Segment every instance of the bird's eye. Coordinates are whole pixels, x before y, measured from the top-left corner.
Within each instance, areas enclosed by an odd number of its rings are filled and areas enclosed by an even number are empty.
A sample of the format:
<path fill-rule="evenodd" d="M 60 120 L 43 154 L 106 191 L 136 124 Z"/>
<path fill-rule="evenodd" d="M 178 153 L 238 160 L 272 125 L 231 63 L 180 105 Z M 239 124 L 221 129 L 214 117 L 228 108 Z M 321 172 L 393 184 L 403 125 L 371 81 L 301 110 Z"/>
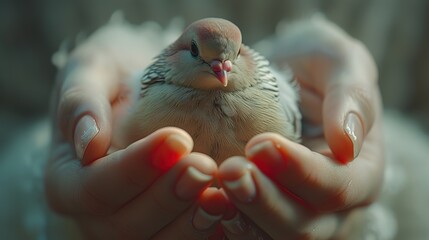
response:
<path fill-rule="evenodd" d="M 191 46 L 190 52 L 193 57 L 197 57 L 199 55 L 199 51 L 195 41 L 192 41 Z"/>

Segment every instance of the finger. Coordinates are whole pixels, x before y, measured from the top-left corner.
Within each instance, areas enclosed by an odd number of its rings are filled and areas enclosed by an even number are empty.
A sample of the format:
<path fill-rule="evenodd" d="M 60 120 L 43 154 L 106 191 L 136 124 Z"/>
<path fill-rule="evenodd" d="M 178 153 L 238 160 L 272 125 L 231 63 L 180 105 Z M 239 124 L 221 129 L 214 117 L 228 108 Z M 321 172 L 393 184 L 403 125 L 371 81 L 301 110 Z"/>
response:
<path fill-rule="evenodd" d="M 325 137 L 336 158 L 342 163 L 346 163 L 357 157 L 361 150 L 364 139 L 373 126 L 381 107 L 378 90 L 375 80 L 376 74 L 369 71 L 362 73 L 365 69 L 358 69 L 361 71 L 350 69 L 348 72 L 335 74 L 328 84 L 323 104 L 323 118 Z"/>
<path fill-rule="evenodd" d="M 292 213 L 296 214 L 296 208 L 285 205 L 285 201 L 281 201 L 281 206 L 275 210 L 279 211 L 270 217 L 269 224 L 259 220 L 267 213 L 265 208 L 268 203 L 261 201 L 262 198 L 259 187 L 255 185 L 254 174 L 256 167 L 251 163 L 240 157 L 232 157 L 222 163 L 219 169 L 219 176 L 222 186 L 230 199 L 236 206 L 240 210 L 245 214 L 264 230 L 268 232 L 275 232 L 275 229 L 285 228 L 288 226 L 283 224 L 286 220 L 286 216 L 292 216 Z M 283 198 L 279 191 L 275 191 L 275 187 L 269 185 L 269 180 L 263 178 L 262 175 L 261 187 L 267 188 L 263 191 L 271 193 L 273 199 L 279 198 Z M 276 236 L 270 236 L 274 238 Z"/>
<path fill-rule="evenodd" d="M 265 133 L 257 136 L 250 141 L 246 148 L 246 155 L 251 161 L 255 163 L 262 172 L 280 186 L 293 194 L 303 201 L 319 211 L 326 212 L 341 210 L 353 206 L 367 204 L 373 201 L 379 191 L 382 180 L 383 165 L 381 152 L 371 151 L 372 156 L 362 156 L 362 158 L 347 165 L 339 165 L 329 157 L 313 151 L 302 145 L 293 142 L 273 133 Z M 372 147 L 370 144 L 364 147 Z"/>
<path fill-rule="evenodd" d="M 341 163 L 346 163 L 354 159 L 359 153 L 365 137 L 373 125 L 380 103 L 377 82 L 377 71 L 376 66 L 368 50 L 359 42 L 349 36 L 337 26 L 327 21 L 316 18 L 310 22 L 298 24 L 300 26 L 291 31 L 281 43 L 287 42 L 288 53 L 282 53 L 276 58 L 287 60 L 293 69 L 301 88 L 301 102 L 303 118 L 311 124 L 322 124 L 327 141 L 335 156 Z M 318 103 L 318 99 L 323 103 L 323 108 Z"/>
<path fill-rule="evenodd" d="M 164 228 L 180 215 L 184 213 L 186 209 L 190 208 L 199 195 L 211 184 L 217 169 L 216 162 L 204 154 L 193 153 L 185 157 L 157 181 L 147 190 L 121 209 L 111 217 L 113 223 L 122 233 L 126 233 L 126 239 L 149 239 L 162 229 Z M 194 231 L 188 226 L 187 234 L 192 234 Z M 189 219 L 182 219 L 181 224 L 184 222 L 189 225 Z M 178 230 L 178 226 L 174 225 L 172 228 Z"/>
<path fill-rule="evenodd" d="M 333 215 L 329 215 L 320 216 L 296 202 L 283 192 L 252 163 L 241 157 L 234 157 L 223 162 L 219 169 L 219 175 L 223 187 L 229 198 L 236 206 L 242 212 L 273 239 L 299 239 L 305 237 L 305 239 L 326 239 L 330 237 L 334 234 L 339 222 L 337 217 Z"/>
<path fill-rule="evenodd" d="M 323 117 L 325 137 L 337 160 L 343 163 L 346 163 L 356 158 L 361 151 L 364 139 L 372 127 L 380 109 L 380 101 L 376 92 L 378 88 L 374 86 L 370 88 L 363 89 L 358 86 L 341 86 L 330 90 L 324 101 L 323 108 Z"/>
<path fill-rule="evenodd" d="M 322 124 L 327 141 L 335 156 L 341 163 L 346 163 L 356 158 L 360 151 L 365 137 L 370 130 L 376 118 L 380 103 L 377 82 L 377 73 L 369 54 L 362 46 L 357 43 L 352 43 L 350 47 L 351 50 L 344 51 L 345 63 L 338 63 L 326 57 L 318 56 L 308 56 L 302 59 L 295 59 L 292 63 L 300 85 L 301 105 L 302 113 L 305 120 L 312 124 Z"/>
<path fill-rule="evenodd" d="M 62 73 L 64 80 L 60 84 L 58 91 L 58 104 L 55 111 L 58 126 L 67 140 L 74 145 L 77 156 L 81 159 L 85 165 L 100 157 L 105 155 L 110 144 L 111 130 L 111 104 L 118 95 L 120 90 L 119 81 L 120 77 L 116 71 L 112 61 L 97 55 L 90 57 L 72 58 Z"/>
<path fill-rule="evenodd" d="M 222 190 L 211 187 L 205 190 L 200 196 L 197 204 L 189 209 L 176 220 L 160 231 L 156 235 L 153 239 L 155 240 L 172 239 L 188 239 L 190 240 L 211 239 L 215 240 L 222 239 L 224 235 L 222 230 L 218 224 L 222 217 L 229 202 L 227 199 L 226 195 Z"/>
<path fill-rule="evenodd" d="M 366 68 L 362 67 L 367 62 L 373 62 L 368 56 L 360 56 L 359 53 L 365 50 L 349 50 L 357 53 L 356 55 L 350 56 L 349 63 L 343 64 L 335 63 L 340 66 L 333 67 L 326 63 L 329 60 L 324 60 L 317 57 L 308 58 L 300 63 L 307 71 L 318 72 L 309 66 L 318 66 L 323 69 L 328 68 L 320 77 L 306 75 L 297 78 L 302 88 L 301 95 L 302 100 L 301 103 L 305 119 L 314 124 L 323 124 L 325 135 L 329 145 L 337 159 L 341 162 L 345 163 L 357 157 L 360 151 L 363 140 L 373 125 L 380 104 L 378 91 L 376 71 L 371 64 L 367 64 Z M 315 109 L 322 109 L 322 113 Z M 319 102 L 324 103 L 321 106 Z"/>
<path fill-rule="evenodd" d="M 164 128 L 133 144 L 124 150 L 120 150 L 98 160 L 92 164 L 84 167 L 70 155 L 64 155 L 64 153 L 70 154 L 69 150 L 55 149 L 52 162 L 47 170 L 47 185 L 48 197 L 58 211 L 68 213 L 86 213 L 106 215 L 115 211 L 124 204 L 128 202 L 150 186 L 161 174 L 169 169 L 192 150 L 193 143 L 191 138 L 185 131 L 175 128 Z M 63 145 L 70 148 L 69 144 Z"/>

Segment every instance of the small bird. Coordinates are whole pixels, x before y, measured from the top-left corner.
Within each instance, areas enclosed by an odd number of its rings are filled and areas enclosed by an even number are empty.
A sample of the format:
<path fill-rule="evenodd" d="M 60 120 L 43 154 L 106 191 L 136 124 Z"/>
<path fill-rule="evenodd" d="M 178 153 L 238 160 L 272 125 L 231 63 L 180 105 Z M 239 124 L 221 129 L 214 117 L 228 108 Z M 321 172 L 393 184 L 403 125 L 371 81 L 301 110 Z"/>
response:
<path fill-rule="evenodd" d="M 270 69 L 268 61 L 257 52 L 242 44 L 242 36 L 239 28 L 228 20 L 214 18 L 207 18 L 195 22 L 188 26 L 178 39 L 161 52 L 144 72 L 140 84 L 140 93 L 124 122 L 122 130 L 125 146 L 140 139 L 163 127 L 174 126 L 183 129 L 191 135 L 194 141 L 194 151 L 207 154 L 219 163 L 231 156 L 243 155 L 246 143 L 255 135 L 265 132 L 275 132 L 295 141 L 299 141 L 301 115 L 298 109 L 297 89 L 294 85 L 291 73 L 280 75 L 283 79 L 278 80 Z"/>

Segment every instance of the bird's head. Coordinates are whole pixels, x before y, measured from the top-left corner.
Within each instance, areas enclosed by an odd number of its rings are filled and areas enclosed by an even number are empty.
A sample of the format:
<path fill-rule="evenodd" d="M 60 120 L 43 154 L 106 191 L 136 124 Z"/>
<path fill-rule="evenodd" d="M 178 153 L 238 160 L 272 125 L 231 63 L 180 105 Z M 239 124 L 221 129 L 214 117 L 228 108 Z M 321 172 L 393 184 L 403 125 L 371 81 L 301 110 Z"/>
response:
<path fill-rule="evenodd" d="M 241 33 L 238 27 L 229 21 L 223 19 L 213 18 L 207 18 L 195 22 L 188 26 L 180 37 L 167 50 L 167 62 L 171 67 L 167 77 L 170 76 L 170 80 L 176 84 L 192 88 L 207 90 L 215 89 L 234 90 L 234 80 L 229 77 L 234 72 L 236 63 L 240 55 L 240 50 L 242 47 L 242 40 Z"/>

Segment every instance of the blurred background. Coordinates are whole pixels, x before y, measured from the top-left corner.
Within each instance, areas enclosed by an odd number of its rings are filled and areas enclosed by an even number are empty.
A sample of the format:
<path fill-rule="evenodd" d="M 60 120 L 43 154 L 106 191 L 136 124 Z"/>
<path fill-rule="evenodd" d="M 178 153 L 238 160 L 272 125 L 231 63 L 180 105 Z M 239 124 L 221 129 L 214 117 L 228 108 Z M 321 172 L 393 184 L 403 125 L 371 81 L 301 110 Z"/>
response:
<path fill-rule="evenodd" d="M 0 0 L 0 136 L 7 136 L 24 122 L 46 114 L 48 110 L 50 93 L 55 77 L 55 69 L 50 58 L 64 40 L 72 41 L 78 36 L 90 35 L 94 30 L 107 22 L 114 11 L 118 9 L 122 10 L 129 21 L 137 24 L 147 20 L 156 21 L 165 26 L 175 17 L 182 16 L 188 23 L 200 18 L 211 16 L 224 17 L 234 22 L 242 29 L 244 41 L 250 45 L 273 33 L 278 22 L 282 20 L 290 21 L 309 17 L 319 11 L 329 19 L 345 29 L 348 33 L 366 44 L 375 58 L 380 72 L 380 82 L 385 108 L 396 109 L 415 119 L 429 133 L 429 27 L 429 1 L 423 0 L 325 0 L 321 1 L 299 0 L 232 0 L 178 0 L 174 1 L 164 0 L 153 1 L 145 0 L 125 0 L 121 1 L 101 0 Z"/>

